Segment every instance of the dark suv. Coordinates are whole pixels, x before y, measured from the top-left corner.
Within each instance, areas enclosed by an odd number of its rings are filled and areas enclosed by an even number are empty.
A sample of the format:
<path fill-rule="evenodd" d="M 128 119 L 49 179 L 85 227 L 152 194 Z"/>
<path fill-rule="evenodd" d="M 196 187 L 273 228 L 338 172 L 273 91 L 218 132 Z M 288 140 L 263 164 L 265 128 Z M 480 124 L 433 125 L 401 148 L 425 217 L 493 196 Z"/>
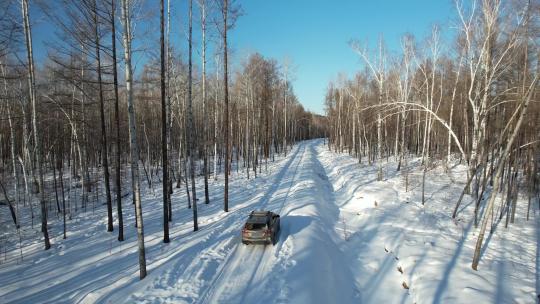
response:
<path fill-rule="evenodd" d="M 277 241 L 280 230 L 280 217 L 279 215 L 269 211 L 252 211 L 249 216 L 242 230 L 242 243 L 245 244 L 257 243 L 272 244 L 274 245 Z"/>

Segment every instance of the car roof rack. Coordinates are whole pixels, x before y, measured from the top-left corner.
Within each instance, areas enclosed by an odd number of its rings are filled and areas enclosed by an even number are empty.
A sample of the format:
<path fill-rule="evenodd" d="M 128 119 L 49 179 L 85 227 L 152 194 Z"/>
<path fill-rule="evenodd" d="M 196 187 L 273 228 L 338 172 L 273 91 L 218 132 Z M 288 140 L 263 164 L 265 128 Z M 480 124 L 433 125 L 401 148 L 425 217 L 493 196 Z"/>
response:
<path fill-rule="evenodd" d="M 257 211 L 255 210 L 251 212 L 251 214 L 256 215 L 266 215 L 271 212 L 269 211 L 265 211 L 261 210 Z"/>

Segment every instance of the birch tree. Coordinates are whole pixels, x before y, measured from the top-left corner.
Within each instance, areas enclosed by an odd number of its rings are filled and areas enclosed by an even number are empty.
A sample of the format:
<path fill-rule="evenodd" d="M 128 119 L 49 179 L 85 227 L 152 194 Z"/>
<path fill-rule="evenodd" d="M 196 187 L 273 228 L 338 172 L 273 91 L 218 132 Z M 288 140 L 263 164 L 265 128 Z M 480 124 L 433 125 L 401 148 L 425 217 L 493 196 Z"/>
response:
<path fill-rule="evenodd" d="M 518 118 L 513 128 L 511 133 L 509 133 L 505 148 L 498 161 L 497 170 L 494 177 L 493 184 L 493 188 L 483 216 L 483 218 L 476 244 L 473 258 L 472 269 L 477 270 L 481 254 L 483 241 L 490 215 L 491 216 L 500 185 L 500 180 L 504 166 L 519 132 L 533 95 L 539 75 L 537 70 L 536 75 L 531 83 L 527 92 L 514 112 Z M 509 122 L 508 127 L 511 122 Z"/>
<path fill-rule="evenodd" d="M 378 59 L 374 62 L 370 59 L 366 48 L 361 48 L 358 42 L 351 42 L 351 46 L 356 53 L 360 56 L 369 68 L 378 86 L 378 103 L 380 107 L 383 103 L 384 87 L 386 77 L 385 70 L 385 62 L 386 58 L 382 37 L 379 41 L 378 54 Z M 382 164 L 383 158 L 382 154 L 383 150 L 383 137 L 382 133 L 383 121 L 382 114 L 379 110 L 377 113 L 377 155 L 378 169 L 377 180 L 381 181 L 383 178 L 383 171 Z"/>
<path fill-rule="evenodd" d="M 140 279 L 146 278 L 146 263 L 144 239 L 143 219 L 142 210 L 140 190 L 140 182 L 138 162 L 139 158 L 135 112 L 133 97 L 133 75 L 131 59 L 132 28 L 131 19 L 131 14 L 132 4 L 130 0 L 122 0 L 121 5 L 122 19 L 125 68 L 126 88 L 128 108 L 129 134 L 130 140 L 132 187 L 133 196 L 135 207 L 138 239 L 139 267 Z"/>
<path fill-rule="evenodd" d="M 33 51 L 32 38 L 30 24 L 29 9 L 28 0 L 21 0 L 23 25 L 25 35 L 27 62 L 27 71 L 28 91 L 28 95 L 32 110 L 32 123 L 35 154 L 35 161 L 37 165 L 38 183 L 38 188 L 40 200 L 41 212 L 41 229 L 44 237 L 45 251 L 51 248 L 49 237 L 47 219 L 46 195 L 44 190 L 43 181 L 42 147 L 42 143 L 38 126 L 37 106 L 35 82 L 35 77 Z"/>

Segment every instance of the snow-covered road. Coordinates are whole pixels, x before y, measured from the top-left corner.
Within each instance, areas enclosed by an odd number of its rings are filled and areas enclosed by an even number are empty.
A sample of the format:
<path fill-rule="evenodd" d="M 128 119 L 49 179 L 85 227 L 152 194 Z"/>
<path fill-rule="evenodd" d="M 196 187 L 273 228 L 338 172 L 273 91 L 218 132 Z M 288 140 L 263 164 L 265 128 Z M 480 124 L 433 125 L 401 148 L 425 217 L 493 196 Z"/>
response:
<path fill-rule="evenodd" d="M 179 251 L 178 257 L 165 264 L 165 269 L 132 286 L 133 296 L 126 301 L 150 299 L 154 302 L 194 301 L 202 303 L 328 303 L 332 302 L 351 303 L 357 295 L 354 278 L 347 265 L 342 263 L 343 259 L 336 243 L 340 239 L 331 228 L 338 219 L 339 211 L 333 200 L 332 189 L 325 175 L 324 169 L 318 160 L 316 148 L 318 141 L 299 144 L 281 167 L 258 190 L 259 197 L 244 204 L 235 198 L 232 210 L 225 216 L 212 222 L 212 227 L 204 230 L 209 232 L 206 240 L 190 248 L 196 255 L 187 257 Z M 243 245 L 239 242 L 240 230 L 250 210 L 270 210 L 280 214 L 282 231 L 278 243 L 274 246 Z M 112 297 L 113 302 L 122 298 Z M 202 236 L 192 235 L 196 240 Z"/>
<path fill-rule="evenodd" d="M 259 205 L 254 207 L 271 210 L 281 214 L 282 229 L 280 239 L 276 246 L 250 246 L 238 245 L 224 264 L 216 277 L 212 279 L 212 285 L 201 300 L 208 303 L 351 303 L 357 295 L 354 278 L 347 265 L 343 264 L 343 256 L 336 243 L 339 239 L 333 230 L 328 228 L 333 226 L 338 217 L 339 211 L 333 201 L 332 188 L 324 174 L 324 169 L 318 160 L 315 148 L 316 142 L 300 144 L 290 161 L 290 165 L 283 168 Z M 243 219 L 233 224 L 237 227 L 241 227 Z"/>
<path fill-rule="evenodd" d="M 161 209 L 161 194 L 145 193 L 143 203 L 147 253 L 148 277 L 139 282 L 135 234 L 132 208 L 126 208 L 126 242 L 118 243 L 114 234 L 105 232 L 105 208 L 98 209 L 95 214 L 81 214 L 68 224 L 68 240 L 60 239 L 61 220 L 51 220 L 54 249 L 44 252 L 37 237 L 25 241 L 25 260 L 0 264 L 0 303 L 234 303 L 509 303 L 533 303 L 536 297 L 537 230 L 538 212 L 530 223 L 521 221 L 506 230 L 496 231 L 484 252 L 479 272 L 471 271 L 470 264 L 475 238 L 469 201 L 465 202 L 457 220 L 450 220 L 451 209 L 462 187 L 463 167 L 457 166 L 450 175 L 437 169 L 429 173 L 426 186 L 428 199 L 425 206 L 421 206 L 417 172 L 411 169 L 409 191 L 404 190 L 403 177 L 391 162 L 385 166 L 385 181 L 376 181 L 376 166 L 361 164 L 350 156 L 329 151 L 321 139 L 297 144 L 287 157 L 280 157 L 256 178 L 247 179 L 243 173 L 234 173 L 230 189 L 230 213 L 222 212 L 223 185 L 221 180 L 212 182 L 210 205 L 199 204 L 199 232 L 192 232 L 191 210 L 185 207 L 186 198 L 184 191 L 176 191 L 173 196 L 174 214 L 170 244 L 162 244 Z M 241 245 L 240 230 L 250 211 L 265 209 L 281 214 L 281 233 L 277 245 Z M 17 257 L 17 249 L 6 256 Z"/>

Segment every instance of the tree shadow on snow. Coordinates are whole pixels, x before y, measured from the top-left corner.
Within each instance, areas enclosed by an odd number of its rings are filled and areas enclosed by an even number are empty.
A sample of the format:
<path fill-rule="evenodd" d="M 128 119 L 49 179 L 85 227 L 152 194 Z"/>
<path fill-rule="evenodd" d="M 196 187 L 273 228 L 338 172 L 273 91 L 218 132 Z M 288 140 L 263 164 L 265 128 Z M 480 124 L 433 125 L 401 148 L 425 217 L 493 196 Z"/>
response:
<path fill-rule="evenodd" d="M 459 257 L 465 245 L 465 242 L 474 222 L 472 219 L 468 224 L 463 234 L 463 236 L 459 242 L 457 248 L 454 253 L 450 261 L 447 265 L 444 270 L 444 276 L 437 287 L 435 294 L 434 299 L 432 303 L 443 303 L 442 298 L 443 294 L 447 289 L 450 277 L 452 271 L 455 267 Z"/>

